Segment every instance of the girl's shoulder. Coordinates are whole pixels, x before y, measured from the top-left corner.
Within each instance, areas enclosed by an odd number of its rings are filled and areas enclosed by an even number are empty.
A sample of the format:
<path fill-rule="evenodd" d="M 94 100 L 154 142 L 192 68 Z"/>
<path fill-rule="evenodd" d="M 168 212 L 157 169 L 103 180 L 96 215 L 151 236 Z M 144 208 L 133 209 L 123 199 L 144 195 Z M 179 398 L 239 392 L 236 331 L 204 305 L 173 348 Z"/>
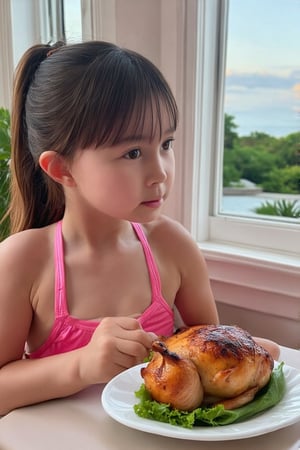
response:
<path fill-rule="evenodd" d="M 167 216 L 162 215 L 160 218 L 155 221 L 144 224 L 143 223 L 143 227 L 147 236 L 151 240 L 159 240 L 168 238 L 168 239 L 176 239 L 180 242 L 186 243 L 187 241 L 194 242 L 194 241 L 189 231 L 181 224 L 177 221 Z"/>
<path fill-rule="evenodd" d="M 9 267 L 16 272 L 19 270 L 24 273 L 32 271 L 36 268 L 40 268 L 43 263 L 47 260 L 53 251 L 54 227 L 51 225 L 43 228 L 27 230 L 13 234 L 0 243 L 0 270 L 5 266 L 7 270 Z"/>
<path fill-rule="evenodd" d="M 199 251 L 198 246 L 188 230 L 181 224 L 177 221 L 167 216 L 161 216 L 158 220 L 142 225 L 151 248 L 157 248 L 173 256 L 188 253 L 192 251 Z"/>

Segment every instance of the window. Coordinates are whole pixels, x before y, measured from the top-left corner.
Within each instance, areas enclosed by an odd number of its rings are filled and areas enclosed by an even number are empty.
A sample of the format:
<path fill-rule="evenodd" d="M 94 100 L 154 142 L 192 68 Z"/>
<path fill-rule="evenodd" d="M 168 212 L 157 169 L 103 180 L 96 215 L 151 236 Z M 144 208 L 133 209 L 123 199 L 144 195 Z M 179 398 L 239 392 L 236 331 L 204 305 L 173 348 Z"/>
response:
<path fill-rule="evenodd" d="M 81 8 L 81 0 L 10 0 L 8 1 L 0 2 L 0 54 L 1 58 L 0 73 L 0 106 L 5 107 L 9 109 L 11 105 L 11 92 L 13 81 L 13 71 L 25 51 L 32 45 L 40 43 L 54 42 L 61 39 L 66 39 L 69 43 L 82 41 Z M 88 6 L 87 2 L 83 2 L 86 11 Z M 91 24 L 87 21 L 87 28 Z"/>
<path fill-rule="evenodd" d="M 258 116 L 256 103 L 248 120 L 238 113 L 243 106 L 241 95 L 237 88 L 232 98 L 232 78 L 226 75 L 226 66 L 232 62 L 233 58 L 231 49 L 234 18 L 237 13 L 241 29 L 248 27 L 244 13 L 250 21 L 247 5 L 254 11 L 252 27 L 264 25 L 257 17 L 261 16 L 271 24 L 272 40 L 286 46 L 286 52 L 292 52 L 287 40 L 281 41 L 274 37 L 279 31 L 272 12 L 276 7 L 281 15 L 281 33 L 285 32 L 284 26 L 288 27 L 300 13 L 300 4 L 295 0 L 278 0 L 274 2 L 253 0 L 242 2 L 234 0 L 206 1 L 198 2 L 198 36 L 197 65 L 198 69 L 196 95 L 197 100 L 196 111 L 194 176 L 193 203 L 193 231 L 203 248 L 210 248 L 213 244 L 236 254 L 247 255 L 260 253 L 260 257 L 276 264 L 277 256 L 282 263 L 284 257 L 286 264 L 299 267 L 300 242 L 299 235 L 299 220 L 292 220 L 258 215 L 242 214 L 240 209 L 234 215 L 225 204 L 223 193 L 223 164 L 226 160 L 223 155 L 224 143 L 224 114 L 229 107 L 228 114 L 236 117 L 244 127 L 248 126 L 246 133 L 253 127 L 253 119 Z M 245 36 L 241 31 L 238 49 L 244 56 L 255 40 L 249 29 Z M 283 93 L 273 87 L 272 100 L 274 104 L 273 110 L 283 104 Z M 273 59 L 267 64 L 283 68 L 285 61 L 280 59 L 278 44 L 275 56 L 268 52 Z M 275 85 L 281 81 L 292 83 L 290 71 L 289 77 L 285 72 L 271 78 Z M 294 108 L 299 106 L 297 80 L 294 79 Z M 296 131 L 297 123 L 292 118 L 288 130 Z M 244 67 L 249 71 L 250 64 L 258 64 L 259 59 L 254 60 L 248 57 L 249 67 Z M 262 78 L 267 84 L 267 90 L 272 88 L 266 75 Z M 254 90 L 248 98 L 254 103 Z M 260 63 L 262 68 L 266 58 L 261 58 Z M 260 53 L 265 44 L 261 41 Z M 295 26 L 294 33 L 298 32 L 299 27 Z M 289 22 L 289 12 L 293 16 Z M 241 55 L 238 62 L 242 63 Z M 295 61 L 298 56 L 294 54 Z M 267 133 L 271 130 L 266 128 Z M 264 131 L 260 129 L 254 131 Z"/>
<path fill-rule="evenodd" d="M 265 213 L 265 217 L 274 220 L 285 217 L 287 221 L 300 219 L 300 74 L 298 60 L 300 33 L 298 22 L 300 15 L 300 4 L 298 0 L 279 1 L 266 0 L 262 2 L 257 0 L 230 0 L 229 6 L 224 109 L 225 113 L 224 157 L 223 170 L 223 196 L 219 211 L 229 214 L 244 216 L 257 216 L 258 212 Z"/>
<path fill-rule="evenodd" d="M 11 6 L 12 38 L 11 42 L 6 36 L 9 44 L 12 44 L 12 51 L 14 63 L 14 67 L 16 66 L 24 52 L 32 45 L 38 43 L 42 43 L 55 42 L 60 40 L 64 40 L 69 43 L 76 42 L 80 42 L 82 37 L 81 16 L 81 4 L 80 0 L 40 0 L 37 2 L 34 0 L 10 0 Z"/>
<path fill-rule="evenodd" d="M 66 41 L 70 43 L 82 42 L 82 31 L 81 8 L 81 0 L 64 0 L 64 22 Z"/>
<path fill-rule="evenodd" d="M 42 43 L 51 42 L 53 43 L 61 40 L 70 43 L 81 42 L 82 38 L 81 13 L 81 0 L 45 0 L 40 3 L 40 11 L 42 38 Z"/>

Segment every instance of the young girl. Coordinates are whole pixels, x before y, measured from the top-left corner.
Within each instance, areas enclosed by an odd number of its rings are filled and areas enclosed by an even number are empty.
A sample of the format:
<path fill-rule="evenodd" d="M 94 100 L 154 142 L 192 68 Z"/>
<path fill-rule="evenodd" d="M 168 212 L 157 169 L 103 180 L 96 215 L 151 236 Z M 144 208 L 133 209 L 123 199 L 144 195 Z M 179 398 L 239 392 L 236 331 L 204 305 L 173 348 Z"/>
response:
<path fill-rule="evenodd" d="M 109 43 L 94 41 L 75 45 L 38 45 L 29 49 L 22 58 L 16 72 L 14 87 L 12 117 L 11 202 L 9 211 L 12 235 L 0 244 L 0 368 L 0 415 L 21 406 L 73 394 L 92 384 L 106 382 L 123 370 L 141 362 L 148 353 L 154 338 L 158 335 L 171 335 L 174 328 L 174 305 L 187 325 L 218 323 L 218 316 L 210 285 L 204 260 L 196 244 L 182 226 L 161 214 L 174 180 L 174 157 L 172 145 L 177 125 L 177 106 L 168 84 L 155 66 L 142 56 Z"/>

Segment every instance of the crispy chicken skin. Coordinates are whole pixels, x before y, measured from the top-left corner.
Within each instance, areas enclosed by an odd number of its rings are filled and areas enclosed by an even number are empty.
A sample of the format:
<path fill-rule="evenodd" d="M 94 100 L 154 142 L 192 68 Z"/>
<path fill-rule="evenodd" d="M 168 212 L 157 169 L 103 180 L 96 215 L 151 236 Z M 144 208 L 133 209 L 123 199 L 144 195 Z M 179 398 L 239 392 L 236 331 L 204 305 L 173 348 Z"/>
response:
<path fill-rule="evenodd" d="M 175 408 L 185 410 L 191 410 L 203 404 L 224 404 L 225 408 L 232 409 L 243 405 L 251 401 L 257 392 L 268 383 L 274 364 L 273 358 L 266 350 L 256 343 L 248 332 L 236 326 L 215 325 L 198 325 L 180 331 L 168 338 L 163 338 L 153 343 L 153 358 L 146 367 L 141 370 L 145 385 L 155 400 L 171 404 Z M 191 362 L 196 368 L 195 372 L 191 367 Z"/>
<path fill-rule="evenodd" d="M 173 407 L 182 410 L 195 409 L 198 405 L 202 403 L 204 394 L 202 385 L 197 368 L 193 362 L 189 359 L 180 358 L 177 354 L 169 351 L 163 342 L 157 341 L 153 343 L 153 350 L 154 352 L 152 362 L 150 367 L 141 369 L 145 384 L 154 399 L 160 402 L 167 403 L 171 403 Z"/>

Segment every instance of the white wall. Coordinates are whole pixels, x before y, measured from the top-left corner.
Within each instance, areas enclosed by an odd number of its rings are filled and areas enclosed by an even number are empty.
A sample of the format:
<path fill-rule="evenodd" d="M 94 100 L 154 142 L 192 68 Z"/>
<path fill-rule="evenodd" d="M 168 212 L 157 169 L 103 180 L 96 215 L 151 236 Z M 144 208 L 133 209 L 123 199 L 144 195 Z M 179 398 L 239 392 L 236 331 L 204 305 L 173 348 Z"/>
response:
<path fill-rule="evenodd" d="M 186 121 L 189 121 L 189 111 L 185 104 L 189 101 L 186 94 L 193 79 L 189 79 L 185 69 L 189 63 L 193 65 L 193 61 L 187 62 L 187 56 L 195 49 L 195 41 L 194 36 L 189 40 L 189 31 L 186 26 L 187 16 L 186 2 L 182 0 L 113 0 L 115 14 L 112 10 L 112 4 L 110 0 L 101 0 L 102 11 L 109 8 L 108 19 L 111 23 L 107 22 L 94 26 L 97 31 L 97 38 L 115 41 L 118 45 L 130 48 L 144 55 L 160 68 L 170 85 L 177 99 L 180 115 L 179 127 L 176 134 L 175 148 L 177 165 L 176 182 L 165 209 L 167 214 L 184 223 L 189 221 L 184 213 L 185 199 L 189 200 L 192 180 L 193 149 L 190 143 L 193 137 L 185 126 Z M 196 10 L 196 0 L 189 0 L 189 14 Z M 98 0 L 93 0 L 92 4 L 99 6 Z M 196 14 L 192 17 L 196 20 Z M 189 74 L 193 73 L 189 69 Z"/>

